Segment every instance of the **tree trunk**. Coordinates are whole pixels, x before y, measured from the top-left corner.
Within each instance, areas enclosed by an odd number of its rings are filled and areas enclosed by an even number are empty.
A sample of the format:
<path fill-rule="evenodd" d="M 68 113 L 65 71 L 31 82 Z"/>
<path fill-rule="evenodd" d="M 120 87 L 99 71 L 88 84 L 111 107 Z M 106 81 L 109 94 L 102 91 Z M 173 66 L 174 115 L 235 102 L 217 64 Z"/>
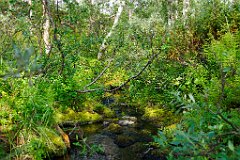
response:
<path fill-rule="evenodd" d="M 133 8 L 129 7 L 128 11 L 128 15 L 130 21 L 131 20 L 133 13 Z M 129 0 L 130 3 L 133 3 L 133 0 Z"/>
<path fill-rule="evenodd" d="M 32 35 L 32 29 L 33 31 L 32 24 L 32 0 L 28 0 L 29 8 L 29 18 L 30 26 L 29 31 L 30 29 L 30 35 Z"/>
<path fill-rule="evenodd" d="M 28 3 L 30 7 L 29 12 L 29 18 L 31 21 L 32 17 L 32 0 L 28 0 Z"/>
<path fill-rule="evenodd" d="M 51 50 L 50 35 L 50 10 L 49 10 L 50 8 L 49 7 L 48 0 L 44 0 L 42 1 L 43 3 L 43 15 L 44 19 L 43 28 L 43 38 L 45 49 L 45 53 L 48 54 L 49 54 Z"/>
<path fill-rule="evenodd" d="M 178 5 L 178 0 L 169 0 L 168 3 L 168 26 L 171 27 L 172 27 L 175 21 L 178 17 L 178 10 L 177 8 L 179 4 Z"/>
<path fill-rule="evenodd" d="M 115 17 L 113 25 L 111 29 L 107 35 L 104 39 L 101 46 L 100 47 L 98 55 L 98 56 L 99 61 L 102 57 L 107 47 L 107 44 L 106 43 L 108 39 L 109 39 L 117 25 L 120 17 L 122 13 L 124 5 L 125 5 L 124 1 L 119 1 L 119 5 L 117 13 Z"/>
<path fill-rule="evenodd" d="M 189 9 L 190 5 L 190 1 L 188 0 L 183 0 L 183 12 L 182 10 L 183 14 L 183 21 L 185 25 L 186 23 L 186 21 L 188 17 L 187 14 L 190 8 Z"/>

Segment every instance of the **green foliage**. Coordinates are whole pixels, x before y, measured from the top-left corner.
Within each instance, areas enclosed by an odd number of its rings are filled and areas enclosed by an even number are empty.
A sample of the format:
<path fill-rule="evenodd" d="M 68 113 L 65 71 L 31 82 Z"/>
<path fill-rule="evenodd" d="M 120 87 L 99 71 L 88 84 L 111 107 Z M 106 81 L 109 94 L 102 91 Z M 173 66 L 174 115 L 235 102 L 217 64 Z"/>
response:
<path fill-rule="evenodd" d="M 155 136 L 155 142 L 160 145 L 162 149 L 171 153 L 168 158 L 171 159 L 184 159 L 192 157 L 199 159 L 236 159 L 239 155 L 239 117 L 238 113 L 240 112 L 235 109 L 228 110 L 236 103 L 232 98 L 238 96 L 229 93 L 238 92 L 238 83 L 235 79 L 239 77 L 237 73 L 232 74 L 233 70 L 239 67 L 237 56 L 239 49 L 236 42 L 235 36 L 227 32 L 220 40 L 212 42 L 205 52 L 208 57 L 209 62 L 205 66 L 201 65 L 194 67 L 198 72 L 195 72 L 191 66 L 186 71 L 185 69 L 186 78 L 179 77 L 172 82 L 177 86 L 179 91 L 174 93 L 175 100 L 172 101 L 174 106 L 183 112 L 183 119 L 178 128 L 170 132 L 166 129 L 160 132 L 156 138 Z M 215 68 L 211 67 L 213 63 L 217 65 L 217 70 L 215 73 L 211 73 Z M 228 108 L 229 109 L 224 111 L 224 108 Z M 210 72 L 212 76 L 208 76 Z M 235 84 L 236 86 L 232 88 Z"/>
<path fill-rule="evenodd" d="M 223 105 L 229 106 L 227 105 L 235 105 L 239 103 L 235 100 L 237 99 L 239 94 L 238 93 L 239 83 L 238 78 L 239 80 L 239 67 L 240 69 L 239 56 L 238 58 L 239 52 L 238 39 L 235 35 L 230 33 L 225 33 L 227 34 L 223 35 L 219 41 L 213 41 L 210 47 L 206 49 L 206 55 L 207 55 L 210 62 L 215 64 L 217 67 L 219 71 L 215 73 L 217 77 L 221 77 L 219 81 L 214 80 L 215 82 L 215 87 L 217 83 L 219 87 L 221 84 L 223 89 L 225 90 L 221 92 L 224 94 Z M 211 94 L 209 94 L 209 98 L 215 99 L 217 98 L 216 96 L 212 97 L 211 98 Z M 234 91 L 234 96 L 233 94 Z"/>
<path fill-rule="evenodd" d="M 90 157 L 94 155 L 95 154 L 103 154 L 104 152 L 104 148 L 100 145 L 92 144 L 94 145 L 88 145 L 86 142 L 87 138 L 85 138 L 76 142 L 73 142 L 73 144 L 75 147 L 79 147 L 81 150 L 81 156 L 88 156 Z"/>
<path fill-rule="evenodd" d="M 143 120 L 148 121 L 157 126 L 161 128 L 177 123 L 179 117 L 170 111 L 165 109 L 162 107 L 145 107 L 144 113 L 142 117 Z"/>
<path fill-rule="evenodd" d="M 208 111 L 204 111 L 199 108 L 205 108 L 205 110 L 209 110 L 207 107 L 199 106 L 192 109 L 194 110 L 184 113 L 184 119 L 181 125 L 179 125 L 177 129 L 175 129 L 170 132 L 167 130 L 159 131 L 159 133 L 155 140 L 161 147 L 164 150 L 170 151 L 169 159 L 181 159 L 193 157 L 205 159 L 218 158 L 236 159 L 239 155 L 239 142 L 237 137 L 239 137 L 239 133 L 232 134 L 231 132 L 232 128 L 224 121 L 218 116 Z M 225 113 L 230 115 L 236 111 Z M 239 122 L 234 121 L 234 124 L 238 124 Z M 236 151 L 233 149 L 238 148 Z M 234 144 L 232 143 L 234 140 Z"/>
<path fill-rule="evenodd" d="M 6 157 L 7 154 L 5 150 L 3 145 L 1 143 L 0 148 L 0 158 L 2 158 Z"/>
<path fill-rule="evenodd" d="M 44 54 L 43 25 L 46 19 L 41 1 L 33 0 L 31 7 L 27 2 L 14 0 L 2 0 L 0 4 L 0 101 L 0 136 L 5 133 L 8 138 L 6 144 L 11 146 L 11 153 L 18 153 L 12 157 L 19 155 L 29 155 L 33 159 L 39 159 L 48 158 L 51 154 L 64 153 L 65 146 L 61 139 L 52 128 L 58 123 L 70 120 L 76 122 L 96 122 L 102 120 L 102 117 L 115 117 L 114 112 L 100 102 L 105 98 L 111 96 L 115 98 L 114 105 L 124 103 L 136 106 L 145 111 L 143 118 L 151 120 L 165 127 L 154 140 L 162 147 L 164 153 L 169 155 L 169 159 L 237 159 L 240 155 L 239 129 L 240 69 L 240 52 L 239 45 L 240 37 L 239 26 L 240 22 L 239 1 L 230 2 L 217 0 L 203 1 L 190 1 L 188 11 L 184 15 L 183 10 L 187 6 L 182 1 L 152 0 L 139 0 L 137 5 L 127 1 L 118 23 L 111 36 L 107 39 L 104 60 L 96 59 L 101 44 L 108 33 L 111 29 L 115 16 L 104 15 L 101 11 L 101 5 L 91 4 L 89 0 L 79 4 L 75 1 L 65 0 L 63 7 L 53 1 L 49 1 L 50 31 L 51 54 Z M 75 145 L 80 147 L 85 155 L 101 151 L 101 146 L 88 146 L 84 143 L 76 142 Z M 104 93 L 104 90 L 118 87 L 132 77 L 132 80 L 119 90 L 111 93 Z M 159 55 L 144 71 L 143 68 L 154 54 Z M 167 128 L 170 124 L 178 122 L 181 115 L 181 122 L 177 128 Z M 0 146 L 0 157 L 7 156 L 1 149 L 5 147 Z M 33 17 L 28 17 L 31 10 Z M 87 93 L 76 92 L 80 90 Z M 117 9 L 113 9 L 114 14 Z"/>
<path fill-rule="evenodd" d="M 20 138 L 23 144 L 16 146 L 16 150 L 14 154 L 16 154 L 16 156 L 20 156 L 28 155 L 32 158 L 38 160 L 40 160 L 46 158 L 50 158 L 51 155 L 62 156 L 65 152 L 66 154 L 66 148 L 65 144 L 60 136 L 51 129 L 45 127 L 39 126 L 41 127 L 36 127 L 33 129 L 26 129 L 28 130 L 22 129 L 19 133 L 19 140 Z"/>

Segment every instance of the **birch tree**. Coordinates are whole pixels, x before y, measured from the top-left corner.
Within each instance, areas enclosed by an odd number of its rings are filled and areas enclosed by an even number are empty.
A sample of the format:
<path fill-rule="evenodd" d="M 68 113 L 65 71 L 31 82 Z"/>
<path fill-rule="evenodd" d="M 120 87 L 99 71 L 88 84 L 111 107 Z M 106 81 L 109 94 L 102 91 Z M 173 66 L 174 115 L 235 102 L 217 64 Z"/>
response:
<path fill-rule="evenodd" d="M 118 11 L 117 12 L 112 26 L 111 29 L 106 36 L 103 41 L 100 47 L 98 55 L 98 59 L 101 59 L 107 47 L 107 41 L 111 36 L 115 29 L 118 24 L 118 22 L 122 13 L 123 9 L 125 5 L 125 2 L 123 1 L 119 1 Z"/>
<path fill-rule="evenodd" d="M 179 4 L 178 5 L 178 0 L 171 0 L 169 1 L 168 2 L 168 7 L 167 5 L 168 15 L 168 27 L 171 27 L 174 23 L 175 21 L 178 17 L 178 12 L 177 8 Z"/>
<path fill-rule="evenodd" d="M 45 53 L 48 54 L 50 53 L 51 49 L 50 34 L 50 14 L 49 1 L 47 0 L 42 0 L 43 6 L 43 15 L 44 19 L 43 28 L 43 38 L 45 49 Z"/>
<path fill-rule="evenodd" d="M 186 22 L 187 18 L 187 14 L 190 8 L 189 9 L 190 5 L 190 1 L 188 0 L 183 0 L 183 12 L 182 10 L 183 14 L 183 18 L 184 24 Z"/>

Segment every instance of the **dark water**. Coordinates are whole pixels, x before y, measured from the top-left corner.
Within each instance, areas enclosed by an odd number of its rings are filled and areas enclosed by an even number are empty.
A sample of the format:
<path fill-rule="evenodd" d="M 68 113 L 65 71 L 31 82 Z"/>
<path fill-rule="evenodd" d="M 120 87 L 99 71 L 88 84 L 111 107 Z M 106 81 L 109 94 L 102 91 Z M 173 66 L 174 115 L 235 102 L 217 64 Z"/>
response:
<path fill-rule="evenodd" d="M 140 118 L 140 114 L 137 114 L 135 110 L 133 112 L 130 108 L 125 108 L 125 110 L 117 111 L 118 118 L 121 118 L 123 111 L 125 115 L 134 116 L 137 118 L 137 121 L 132 125 L 121 126 L 117 125 L 118 121 L 113 121 L 108 124 L 109 125 L 113 124 L 119 127 L 116 129 L 111 129 L 107 126 L 102 123 L 95 124 L 91 124 L 80 126 L 84 133 L 84 140 L 85 146 L 76 146 L 72 144 L 71 149 L 68 154 L 63 157 L 59 157 L 56 159 L 63 160 L 158 160 L 165 159 L 164 156 L 158 155 L 154 153 L 152 155 L 152 151 L 156 149 L 149 144 L 153 141 L 153 135 L 156 135 L 158 128 L 148 123 L 141 120 Z M 84 147 L 87 148 L 85 153 L 81 153 Z M 105 150 L 102 152 L 98 152 L 99 148 Z M 84 143 L 81 139 L 78 143 Z M 92 147 L 94 149 L 89 149 Z"/>

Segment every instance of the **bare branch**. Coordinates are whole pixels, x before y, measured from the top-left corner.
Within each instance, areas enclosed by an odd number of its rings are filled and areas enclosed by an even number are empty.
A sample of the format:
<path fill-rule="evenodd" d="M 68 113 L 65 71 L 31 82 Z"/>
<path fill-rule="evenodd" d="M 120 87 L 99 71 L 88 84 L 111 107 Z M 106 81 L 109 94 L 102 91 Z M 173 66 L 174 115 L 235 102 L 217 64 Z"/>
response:
<path fill-rule="evenodd" d="M 159 54 L 153 54 L 151 57 L 142 69 L 135 75 L 131 77 L 122 84 L 119 86 L 111 90 L 105 90 L 105 92 L 113 92 L 118 90 L 125 86 L 126 84 L 132 80 L 133 80 L 140 76 L 146 69 L 153 61 L 158 55 Z"/>
<path fill-rule="evenodd" d="M 126 80 L 126 81 L 119 86 L 115 88 L 110 90 L 108 89 L 99 88 L 87 90 L 76 90 L 76 92 L 81 93 L 86 93 L 95 92 L 101 90 L 104 92 L 113 92 L 118 90 L 122 88 L 128 83 L 132 80 L 133 80 L 140 76 L 153 61 L 158 55 L 158 54 L 153 53 L 153 55 L 151 57 L 142 69 L 135 75 Z"/>
<path fill-rule="evenodd" d="M 110 59 L 107 66 L 103 69 L 101 73 L 90 83 L 84 87 L 84 90 L 87 90 L 85 89 L 95 83 L 98 79 L 102 77 L 105 71 L 109 68 L 111 63 L 113 59 Z"/>
<path fill-rule="evenodd" d="M 96 89 L 82 90 L 76 90 L 77 93 L 86 93 L 95 92 L 101 90 L 105 91 L 104 90 L 103 88 L 96 88 Z"/>

